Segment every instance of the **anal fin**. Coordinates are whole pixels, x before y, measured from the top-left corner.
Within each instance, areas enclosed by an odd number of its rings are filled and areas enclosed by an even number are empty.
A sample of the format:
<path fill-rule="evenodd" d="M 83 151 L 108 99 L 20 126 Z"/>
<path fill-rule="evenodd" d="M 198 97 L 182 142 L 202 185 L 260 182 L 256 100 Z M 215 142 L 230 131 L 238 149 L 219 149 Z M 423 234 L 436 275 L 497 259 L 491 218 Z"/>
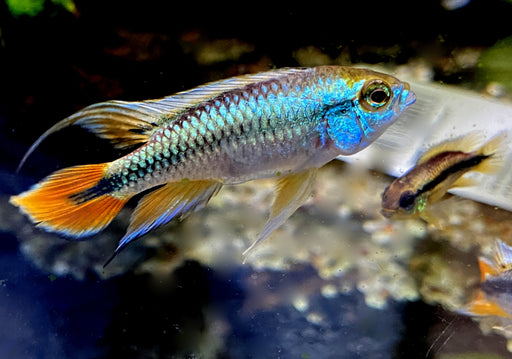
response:
<path fill-rule="evenodd" d="M 511 316 L 497 303 L 493 301 L 486 299 L 484 294 L 480 291 L 477 297 L 471 302 L 467 308 L 466 312 L 472 315 L 483 316 L 497 316 L 501 317 L 510 318 Z"/>
<path fill-rule="evenodd" d="M 318 168 L 313 168 L 301 172 L 295 173 L 282 177 L 278 182 L 276 190 L 276 195 L 271 210 L 269 218 L 263 229 L 258 236 L 255 242 L 242 253 L 245 257 L 254 247 L 267 238 L 270 234 L 287 220 L 306 200 L 311 192 L 317 172 Z"/>
<path fill-rule="evenodd" d="M 460 188 L 476 186 L 478 184 L 477 181 L 471 178 L 465 177 L 463 176 L 456 180 L 450 188 Z"/>
<path fill-rule="evenodd" d="M 114 253 L 105 264 L 105 266 L 125 247 L 132 241 L 140 237 L 153 229 L 163 225 L 167 223 L 176 217 L 181 219 L 188 214 L 205 206 L 212 196 L 216 194 L 223 185 L 219 182 L 211 180 L 206 180 L 188 181 L 184 180 L 180 182 L 171 182 L 147 194 L 140 200 L 131 217 L 130 223 L 126 233 L 120 241 Z"/>

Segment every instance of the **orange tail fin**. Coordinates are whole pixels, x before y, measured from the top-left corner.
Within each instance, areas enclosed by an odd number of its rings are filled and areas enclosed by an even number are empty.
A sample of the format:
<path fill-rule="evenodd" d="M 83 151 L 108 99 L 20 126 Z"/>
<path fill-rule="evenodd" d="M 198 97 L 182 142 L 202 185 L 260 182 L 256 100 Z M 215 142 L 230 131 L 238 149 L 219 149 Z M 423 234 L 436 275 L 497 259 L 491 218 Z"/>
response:
<path fill-rule="evenodd" d="M 76 166 L 60 170 L 52 174 L 29 190 L 17 196 L 12 196 L 10 202 L 28 215 L 33 222 L 49 231 L 63 234 L 76 238 L 93 234 L 99 232 L 109 224 L 128 200 L 129 196 L 122 197 L 116 196 L 100 185 L 105 173 L 108 163 Z"/>

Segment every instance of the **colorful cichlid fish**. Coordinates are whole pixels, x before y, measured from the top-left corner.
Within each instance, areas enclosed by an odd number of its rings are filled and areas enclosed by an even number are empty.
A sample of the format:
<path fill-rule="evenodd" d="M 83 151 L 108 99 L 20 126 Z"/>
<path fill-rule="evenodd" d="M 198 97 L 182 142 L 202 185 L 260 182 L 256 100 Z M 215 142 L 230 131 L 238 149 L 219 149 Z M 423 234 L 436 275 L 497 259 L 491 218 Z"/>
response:
<path fill-rule="evenodd" d="M 19 207 L 35 223 L 46 230 L 77 238 L 97 233 L 107 226 L 131 197 L 143 191 L 152 190 L 141 199 L 131 216 L 131 222 L 114 255 L 133 240 L 177 217 L 181 217 L 204 206 L 223 184 L 235 184 L 259 178 L 274 177 L 278 179 L 277 191 L 269 219 L 255 243 L 260 242 L 285 221 L 305 200 L 310 193 L 317 169 L 338 156 L 356 153 L 371 144 L 416 99 L 408 84 L 388 75 L 364 69 L 336 66 L 324 66 L 313 68 L 289 68 L 236 77 L 211 83 L 161 99 L 138 102 L 110 101 L 89 106 L 54 125 L 35 142 L 21 161 L 20 167 L 32 151 L 49 135 L 69 125 L 79 125 L 122 148 L 138 146 L 134 151 L 112 162 L 71 167 L 53 173 L 29 190 L 11 198 L 11 203 Z"/>
<path fill-rule="evenodd" d="M 408 218 L 416 216 L 422 217 L 428 221 L 435 219 L 428 214 L 426 207 L 441 200 L 450 188 L 474 185 L 472 181 L 462 176 L 471 171 L 489 173 L 500 169 L 503 164 L 500 152 L 504 145 L 505 132 L 494 137 L 482 146 L 475 148 L 479 137 L 477 133 L 471 133 L 463 137 L 452 140 L 445 141 L 437 145 L 422 155 L 415 166 L 402 176 L 394 180 L 384 191 L 382 195 L 382 208 L 381 213 L 386 217 L 395 219 Z"/>
<path fill-rule="evenodd" d="M 458 312 L 470 315 L 479 316 L 497 316 L 512 319 L 512 248 L 501 240 L 497 240 L 495 244 L 494 257 L 492 262 L 483 257 L 479 257 L 478 261 L 481 275 L 480 287 L 475 298 L 468 303 L 466 307 Z"/>

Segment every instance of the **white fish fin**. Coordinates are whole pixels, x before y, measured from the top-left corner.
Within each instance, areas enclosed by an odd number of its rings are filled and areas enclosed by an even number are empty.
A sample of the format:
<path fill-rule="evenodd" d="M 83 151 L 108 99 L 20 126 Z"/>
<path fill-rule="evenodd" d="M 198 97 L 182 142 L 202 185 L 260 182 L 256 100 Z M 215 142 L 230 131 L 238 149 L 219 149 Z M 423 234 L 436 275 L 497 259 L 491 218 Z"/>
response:
<path fill-rule="evenodd" d="M 503 272 L 512 269 L 512 247 L 500 240 L 496 240 L 496 249 L 494 259 L 495 266 L 499 272 Z"/>
<path fill-rule="evenodd" d="M 276 190 L 276 196 L 273 203 L 268 221 L 254 243 L 242 253 L 245 257 L 254 247 L 265 239 L 276 229 L 288 219 L 307 199 L 311 192 L 317 172 L 318 168 L 313 168 L 301 172 L 288 175 L 281 178 L 278 182 Z"/>
<path fill-rule="evenodd" d="M 126 233 L 120 241 L 114 253 L 105 264 L 105 266 L 125 247 L 131 242 L 155 228 L 164 225 L 174 218 L 177 217 L 181 219 L 188 214 L 205 206 L 212 196 L 216 194 L 222 186 L 220 182 L 209 180 L 199 180 L 195 181 L 185 181 L 168 183 L 144 196 L 140 201 L 132 214 L 130 223 Z"/>
<path fill-rule="evenodd" d="M 418 165 L 426 161 L 432 157 L 438 154 L 443 152 L 454 151 L 459 151 L 467 153 L 471 152 L 477 149 L 482 142 L 483 138 L 480 132 L 474 131 L 462 136 L 446 140 L 440 143 L 434 145 L 429 149 L 421 154 L 417 162 L 417 166 Z"/>

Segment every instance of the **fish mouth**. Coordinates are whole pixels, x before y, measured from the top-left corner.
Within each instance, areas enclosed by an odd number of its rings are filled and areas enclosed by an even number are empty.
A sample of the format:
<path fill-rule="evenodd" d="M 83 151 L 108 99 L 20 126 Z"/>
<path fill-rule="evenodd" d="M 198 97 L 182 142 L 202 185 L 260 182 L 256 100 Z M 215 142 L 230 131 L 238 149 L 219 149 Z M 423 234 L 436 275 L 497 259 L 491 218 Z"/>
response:
<path fill-rule="evenodd" d="M 402 101 L 405 107 L 406 107 L 412 104 L 416 101 L 416 96 L 414 92 L 410 90 L 410 86 L 408 83 L 404 83 L 403 85 L 402 94 Z M 404 97 L 405 95 L 405 99 Z"/>
<path fill-rule="evenodd" d="M 382 208 L 380 212 L 384 217 L 389 218 L 393 217 L 396 212 L 396 211 L 390 209 L 386 209 Z"/>

